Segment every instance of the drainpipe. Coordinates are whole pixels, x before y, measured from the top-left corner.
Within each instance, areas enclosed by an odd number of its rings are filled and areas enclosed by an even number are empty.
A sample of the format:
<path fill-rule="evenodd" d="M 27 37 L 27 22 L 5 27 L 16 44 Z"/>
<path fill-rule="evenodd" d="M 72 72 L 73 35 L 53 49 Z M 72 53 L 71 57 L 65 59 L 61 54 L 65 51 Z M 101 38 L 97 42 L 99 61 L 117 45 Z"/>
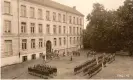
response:
<path fill-rule="evenodd" d="M 66 19 L 67 31 L 67 47 L 66 51 L 67 53 L 65 54 L 68 54 L 68 32 L 69 26 L 67 24 L 68 19 L 67 18 L 68 16 L 66 11 Z"/>
<path fill-rule="evenodd" d="M 20 64 L 20 59 L 21 55 L 20 50 L 20 35 L 19 28 L 20 30 L 19 25 L 19 0 L 17 0 L 17 5 L 18 3 L 17 7 L 18 17 L 18 50 L 19 58 L 19 62 Z"/>

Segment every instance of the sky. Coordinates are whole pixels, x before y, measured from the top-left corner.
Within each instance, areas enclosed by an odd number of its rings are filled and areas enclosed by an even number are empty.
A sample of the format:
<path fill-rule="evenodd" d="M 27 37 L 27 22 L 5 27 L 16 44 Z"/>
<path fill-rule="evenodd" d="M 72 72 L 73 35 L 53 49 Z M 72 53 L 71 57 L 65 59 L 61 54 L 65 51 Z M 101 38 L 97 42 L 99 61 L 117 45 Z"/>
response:
<path fill-rule="evenodd" d="M 81 12 L 81 13 L 85 15 L 84 20 L 84 25 L 85 23 L 84 28 L 85 28 L 88 22 L 87 23 L 86 17 L 90 12 L 91 14 L 91 12 L 93 8 L 93 3 L 97 3 L 96 2 L 100 3 L 104 5 L 105 9 L 111 10 L 115 10 L 119 8 L 119 6 L 123 5 L 123 2 L 126 0 L 53 0 L 53 1 L 66 5 L 71 7 L 76 6 L 76 9 Z"/>

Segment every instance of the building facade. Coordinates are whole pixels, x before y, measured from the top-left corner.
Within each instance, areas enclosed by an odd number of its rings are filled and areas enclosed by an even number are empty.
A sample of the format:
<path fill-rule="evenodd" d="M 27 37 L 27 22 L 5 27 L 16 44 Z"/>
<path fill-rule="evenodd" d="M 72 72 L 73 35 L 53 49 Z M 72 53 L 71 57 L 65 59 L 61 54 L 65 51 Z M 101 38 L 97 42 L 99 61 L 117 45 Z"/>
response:
<path fill-rule="evenodd" d="M 72 8 L 55 2 L 50 0 L 3 0 L 2 3 L 2 27 L 1 42 L 1 65 L 3 66 L 17 63 L 21 63 L 21 62 L 38 58 L 42 55 L 46 55 L 46 53 L 57 50 L 59 51 L 59 55 L 76 50 L 82 48 L 82 37 L 81 37 L 84 24 L 84 15 L 77 11 L 75 6 Z"/>

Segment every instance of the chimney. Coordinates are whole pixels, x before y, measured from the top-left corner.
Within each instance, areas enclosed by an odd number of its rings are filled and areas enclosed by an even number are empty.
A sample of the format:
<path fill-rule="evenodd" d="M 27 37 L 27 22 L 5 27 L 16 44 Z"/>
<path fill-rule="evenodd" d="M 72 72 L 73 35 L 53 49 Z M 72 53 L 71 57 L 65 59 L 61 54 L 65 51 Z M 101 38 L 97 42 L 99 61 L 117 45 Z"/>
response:
<path fill-rule="evenodd" d="M 72 6 L 74 7 L 72 8 L 76 10 L 76 6 Z"/>

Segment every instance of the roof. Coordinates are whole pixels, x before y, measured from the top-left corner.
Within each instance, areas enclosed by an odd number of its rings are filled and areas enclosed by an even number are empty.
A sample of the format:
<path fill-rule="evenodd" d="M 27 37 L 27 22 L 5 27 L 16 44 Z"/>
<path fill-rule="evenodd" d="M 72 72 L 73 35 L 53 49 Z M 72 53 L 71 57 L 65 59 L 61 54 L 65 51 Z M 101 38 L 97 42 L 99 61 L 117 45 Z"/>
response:
<path fill-rule="evenodd" d="M 26 1 L 31 2 L 37 4 L 45 6 L 50 7 L 64 11 L 68 12 L 82 16 L 84 16 L 84 15 L 75 9 L 71 7 L 58 3 L 51 0 L 23 0 Z"/>

